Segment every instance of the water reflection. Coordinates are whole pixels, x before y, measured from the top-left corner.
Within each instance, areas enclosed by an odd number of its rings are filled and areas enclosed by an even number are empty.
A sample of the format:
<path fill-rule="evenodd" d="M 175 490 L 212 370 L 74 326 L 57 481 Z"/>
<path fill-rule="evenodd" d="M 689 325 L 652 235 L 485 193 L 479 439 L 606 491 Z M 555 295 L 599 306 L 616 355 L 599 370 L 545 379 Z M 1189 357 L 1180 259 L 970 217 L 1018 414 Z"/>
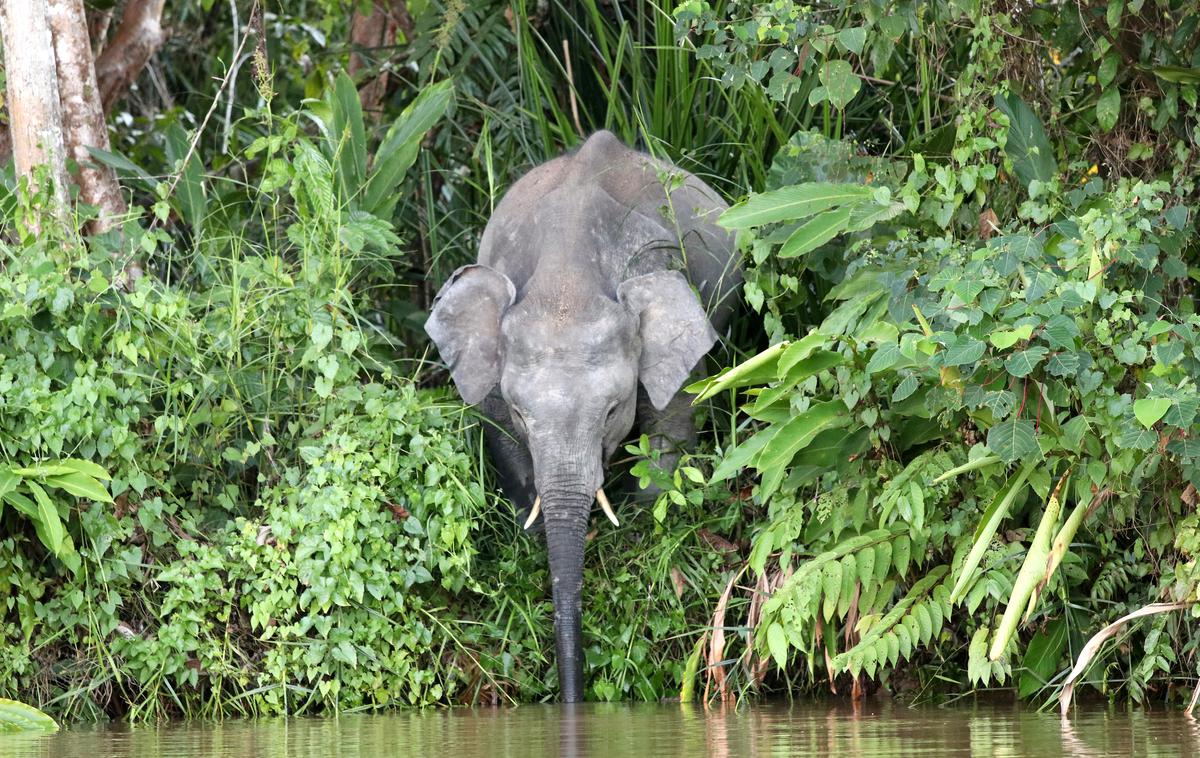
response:
<path fill-rule="evenodd" d="M 349 715 L 334 719 L 283 719 L 215 724 L 185 723 L 157 727 L 74 727 L 51 736 L 0 736 L 0 756 L 7 758 L 284 758 L 375 758 L 379 756 L 431 756 L 435 758 L 539 758 L 546 755 L 573 758 L 670 758 L 674 756 L 881 756 L 906 755 L 955 756 L 1200 756 L 1200 724 L 1178 712 L 1081 710 L 1069 721 L 1052 714 L 1005 706 L 963 706 L 911 709 L 884 699 L 860 705 L 823 703 L 734 708 L 685 705 L 629 705 L 525 706 L 520 708 L 398 712 L 382 715 Z"/>

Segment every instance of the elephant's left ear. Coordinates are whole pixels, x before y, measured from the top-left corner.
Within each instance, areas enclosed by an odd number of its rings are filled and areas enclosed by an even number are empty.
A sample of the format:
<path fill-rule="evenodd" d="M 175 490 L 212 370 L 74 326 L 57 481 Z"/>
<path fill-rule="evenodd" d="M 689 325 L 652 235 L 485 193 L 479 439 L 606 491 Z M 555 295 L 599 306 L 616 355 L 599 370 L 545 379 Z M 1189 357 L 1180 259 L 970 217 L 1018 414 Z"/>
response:
<path fill-rule="evenodd" d="M 641 321 L 639 328 L 642 344 L 639 368 L 640 379 L 655 409 L 662 410 L 685 382 L 696 365 L 716 342 L 717 337 L 697 296 L 684 276 L 679 271 L 659 271 L 630 279 L 620 284 L 617 291 L 619 301 Z"/>

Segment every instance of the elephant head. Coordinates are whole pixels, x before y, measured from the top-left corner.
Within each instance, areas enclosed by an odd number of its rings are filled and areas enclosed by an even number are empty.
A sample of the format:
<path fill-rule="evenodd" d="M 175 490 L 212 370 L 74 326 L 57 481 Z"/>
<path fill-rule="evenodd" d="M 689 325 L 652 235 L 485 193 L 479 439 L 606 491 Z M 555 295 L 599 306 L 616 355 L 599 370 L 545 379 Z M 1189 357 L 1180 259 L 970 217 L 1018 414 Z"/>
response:
<path fill-rule="evenodd" d="M 604 463 L 629 432 L 634 421 L 639 380 L 655 408 L 664 409 L 717 338 L 696 295 L 680 271 L 658 271 L 628 279 L 614 287 L 562 273 L 542 288 L 527 282 L 521 294 L 506 275 L 485 265 L 471 265 L 458 269 L 436 297 L 426 328 L 447 365 L 465 402 L 479 403 L 498 384 L 516 433 L 530 453 L 549 553 L 561 698 L 569 703 L 581 699 L 583 685 L 580 628 L 582 569 L 585 535 L 593 503 L 602 493 Z"/>

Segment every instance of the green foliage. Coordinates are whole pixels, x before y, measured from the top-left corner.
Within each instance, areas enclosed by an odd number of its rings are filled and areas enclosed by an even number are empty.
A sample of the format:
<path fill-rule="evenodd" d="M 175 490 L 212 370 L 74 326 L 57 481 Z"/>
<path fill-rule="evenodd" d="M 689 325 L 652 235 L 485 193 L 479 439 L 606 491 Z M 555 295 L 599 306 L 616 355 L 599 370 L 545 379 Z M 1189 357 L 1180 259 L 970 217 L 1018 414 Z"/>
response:
<path fill-rule="evenodd" d="M 44 216 L 45 199 L 4 186 L 0 297 L 0 691 L 74 717 L 306 713 L 405 704 L 518 702 L 553 696 L 553 618 L 544 551 L 489 493 L 476 420 L 437 385 L 420 327 L 438 280 L 469 258 L 498 197 L 520 174 L 601 128 L 699 174 L 734 204 L 723 219 L 746 253 L 744 299 L 761 318 L 737 318 L 724 370 L 693 386 L 710 429 L 675 472 L 661 471 L 648 438 L 627 446 L 635 478 L 659 491 L 652 505 L 620 504 L 622 527 L 589 533 L 584 614 L 587 697 L 601 700 L 792 691 L 872 677 L 897 690 L 936 691 L 1013 683 L 1024 698 L 1046 695 L 1087 633 L 1160 595 L 1193 602 L 1200 591 L 1197 467 L 1196 152 L 1199 16 L 1190 0 L 1015 6 L 871 2 L 835 8 L 783 2 L 414 2 L 396 43 L 361 51 L 367 66 L 345 74 L 347 8 L 325 1 L 277 8 L 237 87 L 215 94 L 238 40 L 226 5 L 171 3 L 172 37 L 114 125 L 113 152 L 95 156 L 118 171 L 135 207 L 116 231 L 83 240 Z M 1163 615 L 1105 654 L 1091 681 L 1108 693 L 1148 700 L 1200 644 L 1187 624 Z M 387 71 L 380 111 L 364 113 L 358 88 Z"/>
<path fill-rule="evenodd" d="M 59 729 L 58 724 L 50 717 L 38 709 L 20 702 L 0 698 L 0 733 L 25 732 L 33 731 L 42 732 L 53 732 Z"/>
<path fill-rule="evenodd" d="M 28 466 L 0 468 L 0 515 L 6 502 L 31 521 L 39 538 L 44 546 L 74 569 L 78 569 L 79 563 L 72 543 L 63 525 L 63 512 L 67 509 L 51 500 L 51 495 L 60 490 L 65 494 L 100 502 L 113 503 L 112 499 L 101 481 L 111 479 L 104 469 L 91 462 L 74 459 L 61 459 Z"/>
<path fill-rule="evenodd" d="M 848 160 L 858 151 L 830 146 L 820 135 L 799 133 L 775 159 L 765 192 L 753 194 L 722 217 L 751 259 L 746 298 L 763 315 L 772 346 L 691 389 L 702 399 L 729 393 L 746 422 L 712 481 L 732 481 L 749 471 L 754 504 L 766 510 L 747 563 L 760 576 L 777 570 L 787 577 L 764 606 L 753 647 L 785 670 L 798 653 L 812 671 L 826 659 L 831 679 L 840 672 L 887 679 L 906 662 L 951 655 L 964 684 L 1004 682 L 1022 661 L 1021 692 L 1034 695 L 1052 678 L 1067 651 L 1067 627 L 1094 628 L 1114 611 L 1154 600 L 1156 575 L 1179 597 L 1194 597 L 1193 540 L 1183 537 L 1179 559 L 1170 553 L 1174 521 L 1191 511 L 1200 470 L 1195 448 L 1199 346 L 1194 296 L 1195 181 L 1080 174 L 1077 161 L 1066 171 L 1035 109 L 999 79 L 1000 33 L 1014 22 L 997 17 L 977 19 L 970 34 L 971 56 L 954 85 L 960 107 L 946 152 Z M 1146 656 L 1127 662 L 1129 694 L 1139 700 L 1179 652 L 1151 631 Z M 919 571 L 896 571 L 872 546 L 900 536 Z M 971 643 L 953 653 L 941 630 Z M 1123 536 L 1125 526 L 1151 525 L 1140 537 Z M 762 49 L 751 42 L 730 54 L 755 56 Z"/>

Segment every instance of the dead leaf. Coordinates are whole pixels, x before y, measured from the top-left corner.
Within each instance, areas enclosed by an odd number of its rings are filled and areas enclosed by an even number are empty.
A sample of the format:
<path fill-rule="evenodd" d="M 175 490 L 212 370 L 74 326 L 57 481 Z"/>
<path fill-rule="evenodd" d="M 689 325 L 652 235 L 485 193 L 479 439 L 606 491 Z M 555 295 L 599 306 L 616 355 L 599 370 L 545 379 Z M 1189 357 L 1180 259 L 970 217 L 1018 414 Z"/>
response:
<path fill-rule="evenodd" d="M 721 552 L 730 553 L 737 553 L 738 549 L 734 544 L 725 538 L 706 529 L 702 528 L 697 533 L 700 538 L 707 544 Z"/>
<path fill-rule="evenodd" d="M 672 567 L 670 570 L 670 574 L 672 582 L 677 599 L 681 599 L 681 598 L 686 586 L 686 579 L 681 571 L 676 567 Z"/>
<path fill-rule="evenodd" d="M 992 237 L 999 229 L 999 223 L 997 215 L 992 208 L 988 208 L 979 214 L 979 234 L 982 240 L 986 241 Z"/>
<path fill-rule="evenodd" d="M 1189 506 L 1195 507 L 1197 500 L 1197 490 L 1193 484 L 1189 483 L 1182 493 L 1181 498 L 1182 501 Z"/>
<path fill-rule="evenodd" d="M 1085 671 L 1105 641 L 1114 636 L 1129 622 L 1138 618 L 1192 607 L 1190 602 L 1148 604 L 1122 617 L 1103 628 L 1089 639 L 1082 649 L 1076 662 L 1064 683 L 1059 696 L 1060 712 L 1063 717 L 1067 716 L 1070 708 L 1075 683 Z"/>

